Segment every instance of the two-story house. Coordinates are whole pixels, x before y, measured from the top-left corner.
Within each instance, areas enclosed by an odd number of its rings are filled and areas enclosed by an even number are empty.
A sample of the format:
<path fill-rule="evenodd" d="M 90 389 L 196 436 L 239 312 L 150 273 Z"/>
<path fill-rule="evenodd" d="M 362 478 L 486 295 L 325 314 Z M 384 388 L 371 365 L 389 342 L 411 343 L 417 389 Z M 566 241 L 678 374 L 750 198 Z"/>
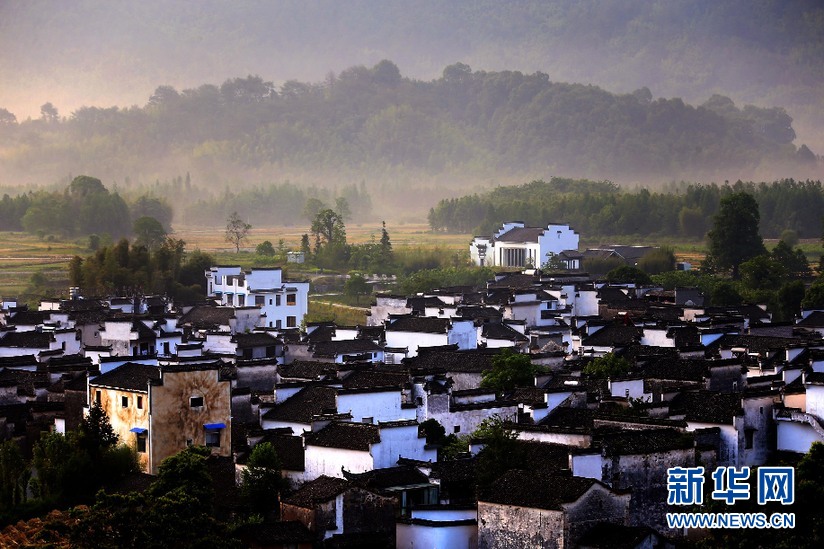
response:
<path fill-rule="evenodd" d="M 208 296 L 219 299 L 222 305 L 234 307 L 243 307 L 254 306 L 260 308 L 264 327 L 278 328 L 295 328 L 301 325 L 303 318 L 308 313 L 308 301 L 309 281 L 292 281 L 284 279 L 281 268 L 254 268 L 245 272 L 238 266 L 214 266 L 205 272 Z"/>

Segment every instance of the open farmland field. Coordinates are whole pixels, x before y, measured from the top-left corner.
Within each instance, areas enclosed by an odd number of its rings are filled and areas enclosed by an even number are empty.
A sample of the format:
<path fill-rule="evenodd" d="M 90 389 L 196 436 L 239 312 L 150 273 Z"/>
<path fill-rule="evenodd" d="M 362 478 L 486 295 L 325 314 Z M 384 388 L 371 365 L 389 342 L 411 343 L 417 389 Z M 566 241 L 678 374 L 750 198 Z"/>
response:
<path fill-rule="evenodd" d="M 0 295 L 13 297 L 28 298 L 24 294 L 34 273 L 41 273 L 46 277 L 47 287 L 59 294 L 68 292 L 68 280 L 67 267 L 72 256 L 78 254 L 82 255 L 89 252 L 75 240 L 44 240 L 30 234 L 18 232 L 0 232 L 0 291 Z"/>
<path fill-rule="evenodd" d="M 472 236 L 465 234 L 432 233 L 426 223 L 395 225 L 387 222 L 387 229 L 394 248 L 426 246 L 431 247 L 441 247 L 456 251 L 467 249 Z M 189 249 L 197 248 L 210 252 L 234 252 L 234 248 L 224 238 L 224 229 L 212 227 L 186 227 L 175 228 L 174 237 L 185 240 Z M 296 250 L 300 245 L 301 236 L 310 231 L 308 226 L 274 227 L 253 227 L 243 250 L 253 251 L 255 246 L 267 239 L 277 246 L 279 239 L 284 239 L 286 246 Z M 369 242 L 373 237 L 378 241 L 381 233 L 381 223 L 346 225 L 347 241 L 354 244 Z"/>

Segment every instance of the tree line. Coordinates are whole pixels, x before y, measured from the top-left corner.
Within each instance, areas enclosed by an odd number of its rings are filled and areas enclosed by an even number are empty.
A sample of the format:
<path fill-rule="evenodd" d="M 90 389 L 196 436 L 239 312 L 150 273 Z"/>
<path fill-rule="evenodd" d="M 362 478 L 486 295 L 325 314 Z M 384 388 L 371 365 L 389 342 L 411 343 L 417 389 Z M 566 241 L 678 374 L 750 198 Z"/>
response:
<path fill-rule="evenodd" d="M 77 177 L 62 191 L 42 191 L 21 194 L 13 198 L 6 193 L 0 200 L 0 230 L 22 230 L 42 236 L 49 234 L 58 234 L 66 236 L 107 235 L 113 238 L 131 235 L 135 229 L 133 223 L 143 218 L 153 218 L 165 232 L 170 229 L 173 214 L 172 209 L 164 200 L 148 195 L 142 195 L 129 204 L 117 191 L 111 192 L 98 178 L 82 175 Z"/>
<path fill-rule="evenodd" d="M 527 74 L 517 71 L 474 71 L 462 62 L 445 67 L 440 78 L 425 82 L 404 77 L 394 63 L 385 59 L 372 67 L 353 66 L 319 83 L 289 81 L 278 87 L 259 76 L 229 79 L 219 86 L 208 84 L 180 91 L 170 86 L 159 86 L 143 107 L 119 108 L 82 107 L 65 117 L 44 112 L 43 119 L 0 125 L 0 143 L 7 173 L 47 174 L 49 182 L 62 173 L 93 167 L 111 179 L 156 173 L 157 166 L 184 160 L 194 171 L 218 181 L 238 181 L 239 174 L 304 173 L 368 173 L 398 184 L 397 175 L 413 173 L 431 179 L 437 174 L 451 174 L 451 182 L 488 174 L 578 173 L 592 178 L 607 173 L 623 180 L 711 176 L 726 168 L 745 174 L 764 169 L 814 169 L 816 157 L 806 146 L 795 147 L 792 119 L 783 109 L 736 105 L 728 98 L 716 95 L 697 107 L 678 99 L 655 99 L 647 88 L 624 94 L 611 93 L 595 86 L 555 82 L 542 72 Z"/>
<path fill-rule="evenodd" d="M 669 192 L 653 192 L 644 188 L 632 191 L 623 191 L 611 182 L 552 178 L 549 182 L 535 181 L 519 186 L 501 187 L 486 193 L 441 200 L 429 212 L 428 219 L 431 230 L 463 233 L 490 234 L 499 227 L 503 220 L 521 220 L 532 226 L 544 226 L 550 221 L 570 223 L 579 233 L 594 236 L 635 235 L 643 236 L 680 237 L 700 239 L 706 234 L 723 198 L 735 193 L 746 192 L 754 197 L 760 213 L 761 236 L 776 238 L 788 229 L 803 237 L 815 237 L 821 234 L 821 214 L 824 210 L 824 187 L 820 181 L 785 179 L 772 182 L 741 182 L 708 185 L 683 183 L 672 187 Z"/>

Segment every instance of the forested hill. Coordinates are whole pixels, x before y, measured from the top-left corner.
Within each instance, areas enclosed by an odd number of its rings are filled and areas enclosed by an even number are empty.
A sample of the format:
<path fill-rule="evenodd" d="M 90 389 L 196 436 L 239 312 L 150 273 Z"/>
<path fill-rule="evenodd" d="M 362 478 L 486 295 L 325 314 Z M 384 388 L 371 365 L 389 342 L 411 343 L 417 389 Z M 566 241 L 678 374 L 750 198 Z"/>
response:
<path fill-rule="evenodd" d="M 212 184 L 221 192 L 226 184 L 291 181 L 332 184 L 366 181 L 370 188 L 379 183 L 385 192 L 403 191 L 411 197 L 433 181 L 449 182 L 453 193 L 463 185 L 492 180 L 511 182 L 561 173 L 622 182 L 656 182 L 685 179 L 702 181 L 805 174 L 815 172 L 816 158 L 807 147 L 795 145 L 791 118 L 780 108 L 742 107 L 719 95 L 696 107 L 677 99 L 656 99 L 646 88 L 621 96 L 593 86 L 554 82 L 544 73 L 474 71 L 462 63 L 447 66 L 437 80 L 423 81 L 404 78 L 395 63 L 383 61 L 372 67 L 355 66 L 318 84 L 290 81 L 279 87 L 259 77 L 238 78 L 183 91 L 167 86 L 158 87 L 145 106 L 126 109 L 83 107 L 65 118 L 47 110 L 41 119 L 18 123 L 11 121 L 0 127 L 1 184 L 54 181 L 67 174 L 90 173 L 121 186 L 189 172 L 197 185 Z M 450 192 L 450 185 L 444 184 L 440 192 Z"/>
<path fill-rule="evenodd" d="M 487 193 L 442 200 L 429 211 L 429 223 L 433 230 L 491 235 L 506 220 L 521 220 L 531 226 L 545 226 L 549 220 L 568 223 L 583 235 L 594 236 L 637 235 L 641 236 L 702 238 L 709 229 L 723 197 L 736 192 L 746 192 L 754 196 L 759 206 L 761 236 L 776 238 L 789 229 L 804 238 L 818 238 L 821 234 L 821 215 L 824 210 L 824 185 L 819 181 L 782 180 L 769 183 L 737 182 L 733 184 L 714 185 L 676 184 L 662 193 L 642 189 L 624 193 L 611 182 L 603 182 L 554 178 L 548 182 L 536 181 L 519 186 L 501 187 Z"/>
<path fill-rule="evenodd" d="M 354 64 L 373 65 L 383 58 L 395 61 L 406 75 L 427 80 L 438 77 L 443 67 L 460 60 L 478 70 L 544 71 L 555 81 L 591 83 L 622 94 L 646 86 L 658 97 L 679 97 L 694 105 L 719 92 L 741 103 L 784 106 L 797 121 L 798 135 L 814 150 L 823 151 L 824 97 L 824 4 L 819 0 L 456 0 L 232 0 L 121 2 L 94 0 L 61 1 L 59 11 L 51 1 L 0 2 L 0 104 L 22 120 L 38 117 L 40 105 L 51 101 L 66 116 L 84 105 L 102 106 L 143 104 L 156 86 L 167 83 L 179 89 L 195 87 L 204 82 L 219 83 L 229 77 L 256 74 L 280 84 L 288 80 L 319 81 L 330 71 L 337 73 Z"/>

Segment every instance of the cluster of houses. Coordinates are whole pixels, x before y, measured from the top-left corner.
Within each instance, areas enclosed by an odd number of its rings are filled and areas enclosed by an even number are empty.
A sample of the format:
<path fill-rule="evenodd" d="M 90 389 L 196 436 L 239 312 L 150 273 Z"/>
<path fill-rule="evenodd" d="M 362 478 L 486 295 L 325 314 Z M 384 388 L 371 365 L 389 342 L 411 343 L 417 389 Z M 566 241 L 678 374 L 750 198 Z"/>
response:
<path fill-rule="evenodd" d="M 37 311 L 3 300 L 0 326 L 0 436 L 30 445 L 39 430 L 73 430 L 94 403 L 104 408 L 120 440 L 134 446 L 146 473 L 156 474 L 161 460 L 190 445 L 206 445 L 237 479 L 253 447 L 263 441 L 275 446 L 291 490 L 280 499 L 280 522 L 258 530 L 256 546 L 539 547 L 649 547 L 686 534 L 666 527 L 668 467 L 759 466 L 783 454 L 800 456 L 824 436 L 824 311 L 804 311 L 795 323 L 776 324 L 760 306 L 710 307 L 698 290 L 606 285 L 577 270 L 548 274 L 532 270 L 501 272 L 483 288 L 451 287 L 416 296 L 376 295 L 366 326 L 306 323 L 309 283 L 283 280 L 281 270 L 217 266 L 207 270 L 208 303 L 180 307 L 160 297 L 44 300 Z M 478 466 L 488 441 L 472 435 L 489 418 L 505 421 L 530 468 L 510 471 L 477 490 Z M 482 378 L 503 348 L 527 355 L 538 370 L 531 385 L 502 392 L 482 387 Z M 435 419 L 447 433 L 467 438 L 468 452 L 448 461 L 420 426 Z M 606 380 L 581 374 L 587 363 L 612 352 L 633 364 L 628 375 Z M 496 248 L 495 257 L 515 257 Z"/>

